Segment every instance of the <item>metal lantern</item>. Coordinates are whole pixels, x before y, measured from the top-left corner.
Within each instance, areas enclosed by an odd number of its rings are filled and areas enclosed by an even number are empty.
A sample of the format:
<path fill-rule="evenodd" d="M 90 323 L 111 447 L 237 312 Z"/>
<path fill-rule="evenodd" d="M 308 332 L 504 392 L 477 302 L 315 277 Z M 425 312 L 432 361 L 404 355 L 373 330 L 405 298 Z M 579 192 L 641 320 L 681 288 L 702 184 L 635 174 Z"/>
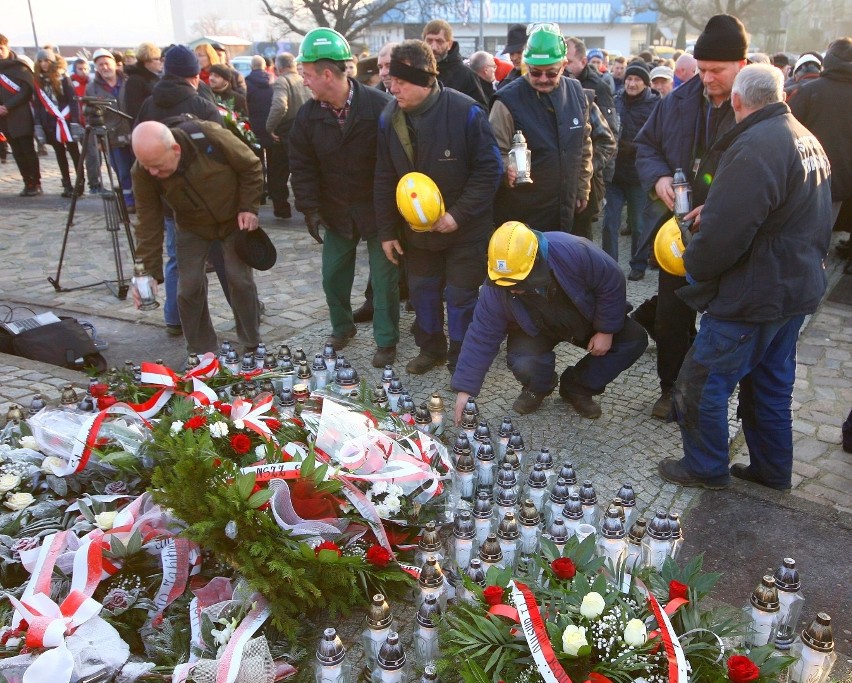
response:
<path fill-rule="evenodd" d="M 337 354 L 332 343 L 325 343 L 322 355 L 328 371 L 333 372 L 336 366 L 337 358 Z"/>
<path fill-rule="evenodd" d="M 746 630 L 744 642 L 746 648 L 750 649 L 762 646 L 774 641 L 775 635 L 777 629 L 780 606 L 774 576 L 765 575 L 752 593 L 749 602 L 744 608 L 746 619 Z"/>
<path fill-rule="evenodd" d="M 328 381 L 328 369 L 322 354 L 315 354 L 311 369 L 312 378 L 311 385 L 312 390 L 321 389 L 327 385 Z"/>
<path fill-rule="evenodd" d="M 390 632 L 380 649 L 377 656 L 377 666 L 372 675 L 372 683 L 402 683 L 407 680 L 405 673 L 406 656 L 397 632 Z"/>
<path fill-rule="evenodd" d="M 482 568 L 487 572 L 490 567 L 495 566 L 504 567 L 504 560 L 502 550 L 496 534 L 489 534 L 484 543 L 482 543 L 479 549 L 479 559 L 482 564 Z"/>
<path fill-rule="evenodd" d="M 347 364 L 337 369 L 335 383 L 337 391 L 342 395 L 349 396 L 352 391 L 357 389 L 359 385 L 359 377 L 356 370 Z"/>
<path fill-rule="evenodd" d="M 501 458 L 504 454 L 514 428 L 511 418 L 508 416 L 504 416 L 501 423 L 498 433 L 499 439 L 499 444 L 498 453 Z"/>
<path fill-rule="evenodd" d="M 440 437 L 444 431 L 444 412 L 445 408 L 443 400 L 439 394 L 433 393 L 430 398 L 428 405 L 432 420 L 432 432 L 436 437 Z"/>
<path fill-rule="evenodd" d="M 467 436 L 464 432 L 459 432 L 456 438 L 451 451 L 453 463 L 457 462 L 458 458 L 464 453 L 471 451 L 470 442 Z"/>
<path fill-rule="evenodd" d="M 316 652 L 315 683 L 349 683 L 349 676 L 344 665 L 345 661 L 346 650 L 334 628 L 326 628 Z"/>
<path fill-rule="evenodd" d="M 537 461 L 529 474 L 526 493 L 529 499 L 532 500 L 537 510 L 542 513 L 544 503 L 547 497 L 547 476 L 542 464 Z"/>
<path fill-rule="evenodd" d="M 474 504 L 473 515 L 477 541 L 480 545 L 485 542 L 488 535 L 492 530 L 493 504 L 491 492 L 484 490 L 479 490 Z"/>
<path fill-rule="evenodd" d="M 292 357 L 294 364 L 298 365 L 300 362 L 308 360 L 305 352 L 302 347 L 296 347 L 292 355 Z"/>
<path fill-rule="evenodd" d="M 274 354 L 270 353 L 267 353 L 264 359 L 263 364 L 263 370 L 266 372 L 270 372 L 276 370 L 277 366 L 277 360 Z"/>
<path fill-rule="evenodd" d="M 144 265 L 141 259 L 136 259 L 134 263 L 134 274 L 131 280 L 133 288 L 138 296 L 140 303 L 139 310 L 152 310 L 159 307 L 159 302 L 157 301 L 154 288 L 155 284 L 154 278 L 147 273 Z"/>
<path fill-rule="evenodd" d="M 240 373 L 244 375 L 248 375 L 253 373 L 256 368 L 255 363 L 254 356 L 253 352 L 244 352 L 242 360 L 240 367 Z"/>
<path fill-rule="evenodd" d="M 571 492 L 562 510 L 561 515 L 571 535 L 576 535 L 579 527 L 583 523 L 583 509 L 581 500 L 578 492 Z"/>
<path fill-rule="evenodd" d="M 395 377 L 395 373 L 391 365 L 386 365 L 382 372 L 381 381 L 384 388 L 386 392 L 389 391 L 390 385 Z"/>
<path fill-rule="evenodd" d="M 513 469 L 510 464 L 504 463 L 497 474 L 497 487 L 512 488 L 517 492 L 517 477 Z"/>
<path fill-rule="evenodd" d="M 455 515 L 452 533 L 452 552 L 455 568 L 460 573 L 465 571 L 469 566 L 473 550 L 474 541 L 476 537 L 476 530 L 473 518 L 470 510 L 462 510 Z"/>
<path fill-rule="evenodd" d="M 621 501 L 625 516 L 625 528 L 630 528 L 638 515 L 638 511 L 636 507 L 636 495 L 632 484 L 628 482 L 624 482 L 616 495 Z"/>
<path fill-rule="evenodd" d="M 61 392 L 60 399 L 60 404 L 63 406 L 74 406 L 79 402 L 79 398 L 72 384 L 65 384 Z"/>
<path fill-rule="evenodd" d="M 382 383 L 377 383 L 374 388 L 371 395 L 371 402 L 376 407 L 384 410 L 388 408 L 389 403 L 386 391 Z"/>
<path fill-rule="evenodd" d="M 254 356 L 256 369 L 261 369 L 264 367 L 267 354 L 266 346 L 263 342 L 259 342 L 254 351 Z"/>
<path fill-rule="evenodd" d="M 515 472 L 521 470 L 521 463 L 518 455 L 510 444 L 506 448 L 500 462 L 500 468 L 505 464 L 509 464 Z"/>
<path fill-rule="evenodd" d="M 478 413 L 469 407 L 470 400 L 463 411 L 461 421 L 459 435 L 464 435 L 471 443 L 474 439 L 475 433 L 478 426 Z"/>
<path fill-rule="evenodd" d="M 401 415 L 413 415 L 416 409 L 413 399 L 408 392 L 404 392 L 399 400 L 397 412 Z"/>
<path fill-rule="evenodd" d="M 32 399 L 28 408 L 28 416 L 32 417 L 42 410 L 47 405 L 43 398 L 41 394 L 36 394 Z"/>
<path fill-rule="evenodd" d="M 497 533 L 498 542 L 500 546 L 503 556 L 503 566 L 514 568 L 516 554 L 519 546 L 520 532 L 519 527 L 514 514 L 510 512 L 505 514 L 498 526 Z"/>
<path fill-rule="evenodd" d="M 480 420 L 474 432 L 473 439 L 473 444 L 491 444 L 491 435 L 490 430 L 486 421 Z"/>
<path fill-rule="evenodd" d="M 470 563 L 466 572 L 468 579 L 474 584 L 480 587 L 484 588 L 486 584 L 486 573 L 481 561 L 478 557 L 471 559 Z M 477 604 L 478 599 L 474 592 L 468 590 L 460 585 L 457 595 L 459 599 L 472 604 Z"/>
<path fill-rule="evenodd" d="M 508 166 L 516 171 L 515 185 L 532 184 L 533 182 L 530 176 L 531 170 L 531 152 L 528 147 L 522 131 L 517 130 L 512 139 L 512 145 L 508 155 Z"/>
<path fill-rule="evenodd" d="M 831 618 L 827 613 L 819 612 L 817 616 L 795 641 L 790 650 L 790 654 L 798 659 L 790 668 L 788 674 L 790 683 L 825 683 L 828 679 L 837 657 L 834 651 L 834 643 L 831 625 Z"/>
<path fill-rule="evenodd" d="M 612 566 L 613 570 L 617 571 L 620 564 L 624 563 L 627 552 L 627 542 L 625 538 L 626 534 L 621 517 L 616 509 L 610 508 L 602 524 L 600 537 L 597 542 L 598 555 L 606 559 Z"/>
<path fill-rule="evenodd" d="M 507 454 L 510 447 L 513 450 L 518 462 L 518 467 L 523 466 L 523 460 L 526 447 L 523 439 L 518 429 L 514 429 L 507 445 Z"/>
<path fill-rule="evenodd" d="M 495 473 L 495 457 L 493 447 L 489 444 L 479 444 L 476 451 L 476 465 L 477 485 L 478 487 L 490 489 L 494 485 Z"/>
<path fill-rule="evenodd" d="M 473 499 L 474 491 L 475 463 L 468 449 L 458 457 L 453 475 L 454 488 L 456 493 L 461 500 L 471 503 Z"/>
<path fill-rule="evenodd" d="M 441 615 L 441 609 L 435 595 L 428 595 L 418 609 L 416 615 L 416 625 L 414 635 L 415 659 L 418 669 L 433 663 L 440 657 L 439 649 L 439 639 L 434 617 Z"/>
<path fill-rule="evenodd" d="M 555 474 L 553 458 L 547 447 L 542 447 L 540 451 L 536 456 L 536 462 L 541 464 L 548 480 L 548 484 L 549 486 Z"/>
<path fill-rule="evenodd" d="M 682 526 L 680 522 L 679 514 L 674 512 L 669 512 L 668 516 L 668 520 L 671 537 L 671 545 L 670 556 L 676 560 L 683 544 L 683 535 Z"/>
<path fill-rule="evenodd" d="M 495 493 L 495 503 L 497 507 L 497 511 L 498 519 L 502 519 L 506 513 L 510 512 L 515 513 L 518 500 L 517 489 L 513 486 L 509 486 L 503 487 L 498 484 Z"/>
<path fill-rule="evenodd" d="M 625 563 L 627 573 L 632 573 L 637 566 L 641 567 L 642 563 L 642 542 L 645 536 L 646 532 L 647 523 L 644 517 L 639 517 L 630 527 L 627 537 L 627 547 Z"/>
<path fill-rule="evenodd" d="M 670 555 L 671 545 L 671 532 L 665 510 L 660 509 L 656 512 L 655 516 L 647 526 L 646 534 L 642 542 L 642 561 L 645 566 L 654 567 L 657 571 L 661 571 L 666 558 Z"/>
<path fill-rule="evenodd" d="M 562 517 L 556 517 L 548 527 L 548 535 L 550 539 L 556 546 L 560 556 L 561 556 L 565 545 L 570 535 L 570 533 Z"/>
<path fill-rule="evenodd" d="M 779 621 L 775 641 L 776 647 L 780 650 L 788 650 L 792 644 L 805 598 L 800 589 L 801 584 L 794 558 L 784 558 L 781 566 L 776 570 L 774 577 L 779 599 Z"/>
<path fill-rule="evenodd" d="M 600 510 L 598 506 L 598 500 L 594 486 L 590 480 L 585 480 L 579 490 L 580 501 L 583 507 L 583 519 L 585 523 L 597 528 L 600 516 Z"/>
<path fill-rule="evenodd" d="M 421 678 L 419 683 L 440 683 L 437 673 L 437 668 L 433 665 L 428 665 L 424 667 L 423 674 Z"/>
<path fill-rule="evenodd" d="M 415 563 L 419 566 L 423 566 L 432 557 L 439 563 L 443 562 L 444 556 L 444 549 L 435 522 L 430 521 L 426 525 L 421 534 L 415 555 Z"/>
<path fill-rule="evenodd" d="M 283 417 L 289 418 L 293 417 L 295 409 L 295 400 L 293 396 L 291 388 L 285 387 L 278 392 L 277 398 L 279 411 Z"/>
<path fill-rule="evenodd" d="M 559 476 L 549 493 L 549 501 L 546 507 L 546 520 L 549 524 L 556 518 L 562 516 L 562 511 L 570 496 L 570 490 L 565 479 Z"/>
<path fill-rule="evenodd" d="M 526 498 L 523 502 L 518 515 L 518 519 L 520 538 L 520 551 L 522 555 L 532 556 L 537 550 L 540 532 L 541 517 L 532 500 Z"/>
<path fill-rule="evenodd" d="M 418 607 L 423 603 L 428 595 L 434 595 L 441 606 L 442 610 L 446 607 L 446 601 L 445 578 L 442 569 L 435 556 L 430 556 L 423 565 L 418 580 L 418 590 L 416 602 Z"/>
<path fill-rule="evenodd" d="M 20 405 L 11 403 L 6 414 L 6 424 L 10 424 L 17 425 L 24 419 L 24 414 L 22 409 Z"/>
<path fill-rule="evenodd" d="M 366 616 L 366 627 L 362 634 L 362 642 L 365 658 L 365 669 L 368 674 L 372 672 L 376 666 L 378 652 L 381 646 L 386 640 L 387 636 L 391 630 L 393 621 L 393 614 L 383 594 L 375 594 Z"/>
<path fill-rule="evenodd" d="M 571 462 L 566 462 L 561 467 L 557 474 L 557 478 L 561 478 L 565 480 L 569 490 L 569 494 L 575 492 L 577 489 L 577 478 L 576 473 Z"/>
<path fill-rule="evenodd" d="M 229 351 L 233 350 L 233 347 L 230 341 L 224 339 L 221 344 L 220 349 L 218 353 L 218 358 L 220 365 L 224 365 L 227 359 L 227 355 Z"/>
<path fill-rule="evenodd" d="M 287 356 L 282 359 L 280 357 L 277 361 L 278 378 L 277 380 L 280 384 L 281 388 L 287 388 L 292 389 L 294 384 L 295 372 L 295 367 L 290 356 Z"/>
<path fill-rule="evenodd" d="M 415 428 L 422 433 L 429 434 L 432 432 L 432 417 L 426 402 L 422 402 L 416 409 L 414 414 Z"/>

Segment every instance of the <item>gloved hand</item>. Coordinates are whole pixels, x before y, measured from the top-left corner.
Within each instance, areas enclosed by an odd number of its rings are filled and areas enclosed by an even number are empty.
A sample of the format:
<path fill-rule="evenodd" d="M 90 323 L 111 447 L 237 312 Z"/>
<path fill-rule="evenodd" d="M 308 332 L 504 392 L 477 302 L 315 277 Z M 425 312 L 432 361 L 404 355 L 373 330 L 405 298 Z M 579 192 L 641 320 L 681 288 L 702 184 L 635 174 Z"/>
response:
<path fill-rule="evenodd" d="M 320 229 L 325 227 L 320 218 L 318 211 L 311 211 L 304 214 L 306 226 L 311 237 L 319 244 L 323 244 L 323 240 L 320 234 Z"/>

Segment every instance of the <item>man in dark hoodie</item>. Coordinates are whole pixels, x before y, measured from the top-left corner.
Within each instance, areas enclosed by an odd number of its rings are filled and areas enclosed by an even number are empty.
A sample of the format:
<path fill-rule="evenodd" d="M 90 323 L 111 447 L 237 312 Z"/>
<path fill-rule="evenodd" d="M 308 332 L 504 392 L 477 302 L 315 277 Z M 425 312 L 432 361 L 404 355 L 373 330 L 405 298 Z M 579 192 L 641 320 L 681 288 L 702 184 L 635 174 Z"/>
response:
<path fill-rule="evenodd" d="M 422 37 L 432 50 L 438 65 L 438 80 L 444 87 L 452 88 L 469 96 L 487 109 L 488 103 L 483 92 L 477 75 L 468 67 L 464 63 L 461 56 L 458 42 L 454 41 L 452 28 L 448 22 L 439 19 L 428 22 L 423 30 Z"/>
<path fill-rule="evenodd" d="M 32 70 L 9 49 L 8 40 L 4 35 L 0 35 L 0 132 L 7 138 L 25 185 L 19 196 L 36 196 L 42 193 L 40 181 L 40 167 L 38 157 L 35 152 L 33 139 L 34 127 L 33 115 L 29 105 L 34 90 Z"/>

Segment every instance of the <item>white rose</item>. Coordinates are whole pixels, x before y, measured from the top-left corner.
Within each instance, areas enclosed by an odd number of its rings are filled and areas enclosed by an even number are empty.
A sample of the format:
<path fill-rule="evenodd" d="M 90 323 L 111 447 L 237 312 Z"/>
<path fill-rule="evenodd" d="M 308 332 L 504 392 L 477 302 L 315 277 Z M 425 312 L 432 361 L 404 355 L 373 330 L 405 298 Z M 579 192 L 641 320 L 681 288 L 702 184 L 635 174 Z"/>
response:
<path fill-rule="evenodd" d="M 586 638 L 586 629 L 573 625 L 568 625 L 562 635 L 562 642 L 563 652 L 571 656 L 577 656 L 579 649 L 588 644 Z"/>
<path fill-rule="evenodd" d="M 36 440 L 33 436 L 28 435 L 20 438 L 20 448 L 27 448 L 33 450 L 38 450 L 38 444 Z"/>
<path fill-rule="evenodd" d="M 4 493 L 15 489 L 21 482 L 21 477 L 16 474 L 7 474 L 0 476 L 0 493 Z"/>
<path fill-rule="evenodd" d="M 605 602 L 602 596 L 596 592 L 590 592 L 584 596 L 580 609 L 581 614 L 588 619 L 593 620 L 598 618 L 602 613 L 605 606 Z"/>
<path fill-rule="evenodd" d="M 112 529 L 117 512 L 115 511 L 106 511 L 94 516 L 95 523 L 98 528 L 104 531 Z"/>
<path fill-rule="evenodd" d="M 641 620 L 634 618 L 629 621 L 623 633 L 623 641 L 629 645 L 636 647 L 643 645 L 647 639 L 647 630 L 645 624 Z"/>
<path fill-rule="evenodd" d="M 179 421 L 174 421 L 170 427 L 170 435 L 173 437 L 177 436 L 182 430 L 185 422 Z"/>
<path fill-rule="evenodd" d="M 30 493 L 15 493 L 8 495 L 4 505 L 8 508 L 14 511 L 19 511 L 25 509 L 33 503 L 35 499 Z"/>
<path fill-rule="evenodd" d="M 40 467 L 41 471 L 50 474 L 54 474 L 58 471 L 62 471 L 66 465 L 66 461 L 60 457 L 50 456 L 44 459 Z"/>

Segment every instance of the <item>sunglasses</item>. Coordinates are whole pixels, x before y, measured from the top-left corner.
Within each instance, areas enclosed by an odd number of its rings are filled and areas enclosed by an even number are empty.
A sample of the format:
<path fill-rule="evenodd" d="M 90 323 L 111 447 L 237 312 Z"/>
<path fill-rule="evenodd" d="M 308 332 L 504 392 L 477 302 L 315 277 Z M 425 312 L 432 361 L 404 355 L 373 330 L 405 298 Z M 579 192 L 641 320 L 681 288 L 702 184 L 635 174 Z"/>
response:
<path fill-rule="evenodd" d="M 560 74 L 562 70 L 543 70 L 534 68 L 530 68 L 528 72 L 530 77 L 538 79 L 543 76 L 550 80 L 556 79 Z"/>

